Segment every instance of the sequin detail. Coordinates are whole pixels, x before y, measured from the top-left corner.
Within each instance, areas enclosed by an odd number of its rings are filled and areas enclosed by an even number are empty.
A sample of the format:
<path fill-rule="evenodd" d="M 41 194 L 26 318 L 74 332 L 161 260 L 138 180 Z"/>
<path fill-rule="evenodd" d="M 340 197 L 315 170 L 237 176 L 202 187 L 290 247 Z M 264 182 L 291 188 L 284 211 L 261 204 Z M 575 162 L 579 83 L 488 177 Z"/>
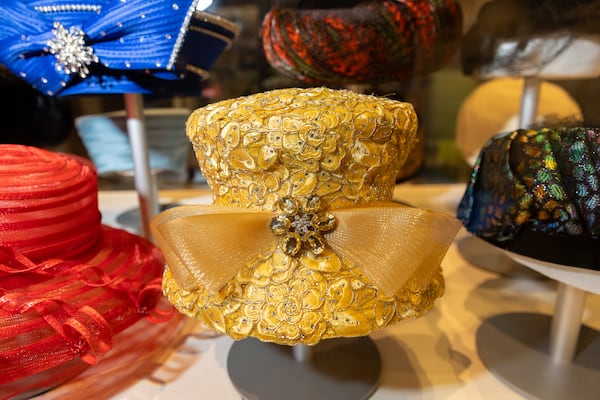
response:
<path fill-rule="evenodd" d="M 71 12 L 70 11 L 76 12 L 81 11 L 86 11 L 99 13 L 102 9 L 102 6 L 98 5 L 84 4 L 61 4 L 63 5 L 41 6 L 34 6 L 34 10 L 44 13 Z"/>
<path fill-rule="evenodd" d="M 359 95 L 350 91 L 324 88 L 302 89 L 293 88 L 256 94 L 246 98 L 230 99 L 204 107 L 193 114 L 188 121 L 188 135 L 193 145 L 201 169 L 213 191 L 215 203 L 246 208 L 256 207 L 271 212 L 276 201 L 285 196 L 297 198 L 317 195 L 325 208 L 332 209 L 368 201 L 391 199 L 397 173 L 415 144 L 417 120 L 411 104 L 373 96 Z"/>
<path fill-rule="evenodd" d="M 362 336 L 404 319 L 419 317 L 432 308 L 435 300 L 444 294 L 444 279 L 439 268 L 424 287 L 414 281 L 410 281 L 394 297 L 385 297 L 374 287 L 368 284 L 359 270 L 344 263 L 329 249 L 319 256 L 304 255 L 297 259 L 277 250 L 269 256 L 264 256 L 243 269 L 220 292 L 212 293 L 202 288 L 190 291 L 183 290 L 177 285 L 167 268 L 163 280 L 163 290 L 168 299 L 184 314 L 198 319 L 217 332 L 228 335 L 237 340 L 250 336 L 266 341 L 289 345 L 300 343 L 313 345 L 326 338 Z"/>
<path fill-rule="evenodd" d="M 600 128 L 565 127 L 556 129 L 520 130 L 494 138 L 482 151 L 476 164 L 467 189 L 458 209 L 458 216 L 471 232 L 500 244 L 512 240 L 519 232 L 526 230 L 555 235 L 584 235 L 596 239 L 600 238 L 600 154 Z"/>

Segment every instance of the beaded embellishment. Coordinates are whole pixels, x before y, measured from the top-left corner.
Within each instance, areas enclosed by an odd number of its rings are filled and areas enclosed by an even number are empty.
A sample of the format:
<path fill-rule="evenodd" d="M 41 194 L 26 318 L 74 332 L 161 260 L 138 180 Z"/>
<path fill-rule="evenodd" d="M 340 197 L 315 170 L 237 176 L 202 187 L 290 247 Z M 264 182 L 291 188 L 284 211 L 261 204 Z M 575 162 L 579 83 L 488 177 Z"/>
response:
<path fill-rule="evenodd" d="M 92 46 L 87 46 L 85 40 L 85 33 L 78 27 L 72 26 L 68 29 L 63 26 L 60 22 L 54 22 L 52 33 L 55 37 L 48 41 L 49 52 L 55 56 L 57 60 L 56 67 L 57 71 L 63 71 L 67 74 L 78 74 L 81 78 L 85 78 L 89 73 L 88 65 L 98 62 L 98 58 L 94 53 Z"/>
<path fill-rule="evenodd" d="M 335 228 L 336 220 L 332 214 L 324 212 L 318 213 L 321 206 L 320 198 L 316 196 L 312 196 L 302 205 L 296 200 L 290 197 L 285 197 L 278 201 L 277 206 L 281 213 L 273 218 L 270 224 L 270 228 L 273 233 L 282 237 L 280 247 L 285 254 L 293 256 L 297 255 L 303 246 L 316 255 L 323 253 L 325 249 L 325 243 L 321 233 L 328 232 Z"/>

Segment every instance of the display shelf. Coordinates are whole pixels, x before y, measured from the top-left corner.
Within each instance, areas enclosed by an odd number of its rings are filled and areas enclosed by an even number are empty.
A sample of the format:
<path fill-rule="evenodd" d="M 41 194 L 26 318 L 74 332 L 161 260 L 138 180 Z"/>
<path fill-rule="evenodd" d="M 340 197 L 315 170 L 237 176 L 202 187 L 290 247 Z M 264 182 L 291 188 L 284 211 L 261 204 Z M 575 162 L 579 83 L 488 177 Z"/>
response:
<path fill-rule="evenodd" d="M 404 321 L 372 333 L 369 337 L 376 345 L 381 358 L 381 371 L 378 384 L 370 399 L 377 400 L 407 399 L 412 400 L 442 399 L 457 400 L 483 399 L 492 400 L 547 399 L 545 393 L 528 384 L 527 376 L 535 377 L 552 388 L 559 374 L 584 376 L 596 393 L 600 393 L 600 297 L 595 295 L 588 295 L 583 308 L 579 346 L 573 364 L 553 368 L 548 353 L 550 322 L 557 296 L 557 284 L 554 280 L 534 278 L 526 275 L 510 276 L 481 269 L 468 260 L 473 237 L 463 229 L 458 234 L 442 264 L 446 281 L 446 293 L 424 317 Z M 113 396 L 113 400 L 156 400 L 204 398 L 226 400 L 240 400 L 240 395 L 231 381 L 227 368 L 227 361 L 234 341 L 226 336 L 197 336 L 190 336 L 151 374 Z M 393 197 L 413 205 L 453 214 L 465 188 L 464 184 L 415 184 L 405 183 L 397 186 Z M 119 214 L 136 206 L 137 197 L 134 191 L 99 192 L 100 207 L 105 223 L 115 223 Z M 189 191 L 160 191 L 160 203 L 210 203 L 208 190 Z M 569 399 L 588 399 L 584 393 L 573 392 Z M 535 375 L 524 375 L 522 371 L 527 370 L 536 364 Z M 528 363 L 533 358 L 538 364 Z"/>

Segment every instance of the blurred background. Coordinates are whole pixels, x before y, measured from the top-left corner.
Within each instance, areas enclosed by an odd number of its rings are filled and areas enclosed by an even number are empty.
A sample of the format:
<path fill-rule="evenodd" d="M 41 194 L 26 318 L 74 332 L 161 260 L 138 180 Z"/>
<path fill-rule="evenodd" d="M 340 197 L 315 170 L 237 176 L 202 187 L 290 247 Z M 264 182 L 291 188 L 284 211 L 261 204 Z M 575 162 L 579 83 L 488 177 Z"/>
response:
<path fill-rule="evenodd" d="M 457 51 L 453 60 L 442 69 L 428 76 L 408 81 L 379 84 L 375 87 L 360 88 L 364 92 L 395 96 L 416 105 L 423 134 L 422 153 L 415 156 L 414 165 L 398 180 L 419 183 L 466 182 L 472 168 L 457 143 L 457 137 L 465 132 L 457 132 L 457 120 L 465 101 L 483 81 L 463 73 Z M 213 0 L 206 3 L 206 11 L 214 13 L 234 22 L 240 28 L 240 34 L 228 49 L 222 53 L 210 72 L 210 76 L 197 96 L 181 97 L 144 96 L 145 110 L 175 110 L 182 115 L 174 124 L 182 131 L 186 114 L 195 108 L 220 100 L 277 88 L 303 86 L 300 82 L 282 75 L 272 68 L 265 58 L 261 45 L 260 29 L 263 18 L 273 5 L 284 1 L 268 1 Z M 0 113 L 3 123 L 0 141 L 4 143 L 23 143 L 90 157 L 90 151 L 77 132 L 81 117 L 99 114 L 118 115 L 124 108 L 122 95 L 83 96 L 58 98 L 41 95 L 0 66 Z M 600 89 L 600 79 L 569 80 L 549 81 L 567 92 L 580 108 L 583 118 L 597 124 L 600 117 L 600 103 L 596 100 Z M 185 162 L 185 174 L 157 174 L 159 188 L 193 187 L 204 184 L 193 155 L 189 150 Z M 99 189 L 133 189 L 131 173 L 102 174 Z M 467 31 L 475 21 L 481 6 L 487 1 L 475 0 L 461 0 L 463 19 L 463 31 Z"/>

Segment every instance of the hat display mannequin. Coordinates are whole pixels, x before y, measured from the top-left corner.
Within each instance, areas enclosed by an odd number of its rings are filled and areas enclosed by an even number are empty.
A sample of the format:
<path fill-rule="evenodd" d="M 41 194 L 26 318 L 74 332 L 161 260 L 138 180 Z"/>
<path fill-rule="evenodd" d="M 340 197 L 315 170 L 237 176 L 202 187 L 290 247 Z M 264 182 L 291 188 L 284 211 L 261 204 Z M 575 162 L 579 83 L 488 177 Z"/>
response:
<path fill-rule="evenodd" d="M 144 115 L 149 144 L 150 165 L 154 174 L 162 181 L 170 183 L 183 184 L 189 179 L 188 160 L 191 150 L 191 145 L 185 134 L 185 122 L 191 112 L 190 108 L 160 107 L 144 108 Z M 134 170 L 130 147 L 127 135 L 125 110 L 118 110 L 95 114 L 84 114 L 74 119 L 75 127 L 89 157 L 97 167 L 98 176 L 110 179 L 116 176 L 133 176 Z"/>
<path fill-rule="evenodd" d="M 518 49 L 518 40 L 509 40 L 499 43 L 496 55 L 498 59 L 504 61 L 514 52 L 519 56 L 508 66 L 501 64 L 483 65 L 478 70 L 473 72 L 473 76 L 482 79 L 491 79 L 501 77 L 521 77 L 524 83 L 521 96 L 518 127 L 529 128 L 535 123 L 538 112 L 539 94 L 541 85 L 544 80 L 575 80 L 596 78 L 600 76 L 600 35 L 586 35 L 573 38 L 562 33 L 539 36 L 529 41 L 524 49 Z"/>
<path fill-rule="evenodd" d="M 417 121 L 412 105 L 381 97 L 358 94 L 347 90 L 291 88 L 271 91 L 210 104 L 193 112 L 186 126 L 201 170 L 213 192 L 213 204 L 174 207 L 152 219 L 153 234 L 168 263 L 163 282 L 165 295 L 181 312 L 199 320 L 216 331 L 236 339 L 229 356 L 230 376 L 235 380 L 235 372 L 242 370 L 243 383 L 255 383 L 254 389 L 263 391 L 280 390 L 277 396 L 266 398 L 297 398 L 307 390 L 315 390 L 324 376 L 333 387 L 328 391 L 350 396 L 347 389 L 364 380 L 370 383 L 364 391 L 349 390 L 359 399 L 371 392 L 379 370 L 377 351 L 367 334 L 405 319 L 424 315 L 444 292 L 444 281 L 439 265 L 461 224 L 448 214 L 413 208 L 391 201 L 397 172 L 414 143 Z M 299 381 L 288 387 L 270 379 L 289 367 L 306 370 L 302 376 L 316 381 Z M 281 365 L 281 352 L 288 352 L 287 365 Z M 257 369 L 256 359 L 266 361 Z M 255 352 L 256 357 L 248 357 L 248 351 Z M 361 364 L 371 366 L 361 372 Z M 269 349 L 275 357 L 266 358 Z M 336 339 L 345 339 L 342 347 Z M 294 359 L 290 346 L 296 348 Z"/>
<path fill-rule="evenodd" d="M 499 133 L 513 131 L 519 128 L 519 115 L 524 83 L 524 79 L 520 77 L 501 77 L 490 79 L 480 83 L 470 92 L 461 104 L 456 117 L 455 132 L 455 143 L 468 165 L 473 166 L 481 149 L 491 138 Z M 581 121 L 583 117 L 582 109 L 576 100 L 565 90 L 558 85 L 548 81 L 541 81 L 535 125 L 540 126 L 558 121 Z"/>
<path fill-rule="evenodd" d="M 157 188 L 149 166 L 148 145 L 144 123 L 142 93 L 175 94 L 183 90 L 199 89 L 199 83 L 206 78 L 211 65 L 238 33 L 232 22 L 195 10 L 199 0 L 185 0 L 176 2 L 160 0 L 119 2 L 104 0 L 82 0 L 57 5 L 55 1 L 7 0 L 0 9 L 0 20 L 5 28 L 0 33 L 0 40 L 3 44 L 0 61 L 18 77 L 26 81 L 45 95 L 54 96 L 119 93 L 124 95 L 128 130 L 135 167 L 135 184 L 139 199 L 144 237 L 150 238 L 149 219 L 158 212 Z M 194 51 L 206 55 L 202 60 Z"/>

